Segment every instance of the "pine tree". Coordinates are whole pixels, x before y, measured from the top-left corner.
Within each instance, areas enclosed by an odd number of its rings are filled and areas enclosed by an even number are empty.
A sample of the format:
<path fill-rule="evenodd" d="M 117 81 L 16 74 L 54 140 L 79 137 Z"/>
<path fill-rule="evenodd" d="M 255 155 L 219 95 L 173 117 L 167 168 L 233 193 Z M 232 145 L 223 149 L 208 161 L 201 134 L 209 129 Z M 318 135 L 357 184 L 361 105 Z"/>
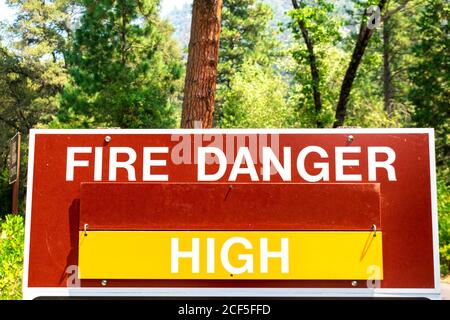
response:
<path fill-rule="evenodd" d="M 241 69 L 245 59 L 250 56 L 259 63 L 265 65 L 270 64 L 273 60 L 277 43 L 274 35 L 274 31 L 270 28 L 269 23 L 273 17 L 272 10 L 268 5 L 258 0 L 225 0 L 223 5 L 222 22 L 222 29 L 219 54 L 219 66 L 218 81 L 219 85 L 228 85 L 233 75 Z"/>
<path fill-rule="evenodd" d="M 450 3 L 445 0 L 427 0 L 416 23 L 417 42 L 413 47 L 413 52 L 417 60 L 409 69 L 413 85 L 410 89 L 410 98 L 415 107 L 413 119 L 418 127 L 433 127 L 436 131 L 436 146 L 437 164 L 448 168 L 450 164 L 450 141 L 449 137 L 450 127 L 450 108 L 449 104 L 450 98 L 450 28 L 449 24 L 450 14 Z M 447 184 L 450 179 L 447 174 Z"/>
<path fill-rule="evenodd" d="M 44 1 L 40 0 L 5 0 L 6 4 L 14 9 L 17 14 L 12 23 L 0 22 L 0 148 L 0 213 L 6 213 L 11 209 L 10 198 L 11 191 L 8 181 L 7 156 L 9 149 L 9 139 L 21 131 L 23 144 L 22 149 L 24 153 L 21 159 L 21 175 L 24 182 L 26 175 L 26 148 L 27 136 L 31 128 L 44 125 L 51 121 L 59 106 L 59 96 L 67 80 L 64 53 L 70 40 L 71 26 L 75 5 L 69 0 Z M 21 183 L 19 193 L 22 200 L 25 193 L 25 184 Z"/>
<path fill-rule="evenodd" d="M 268 68 L 272 68 L 276 58 L 282 54 L 279 43 L 276 37 L 276 32 L 270 25 L 273 15 L 271 7 L 259 0 L 224 0 L 222 16 L 222 27 L 219 54 L 218 77 L 217 79 L 218 89 L 215 114 L 214 116 L 216 124 L 220 125 L 223 115 L 223 105 L 226 104 L 226 100 L 228 95 L 227 91 L 230 90 L 230 84 L 242 69 L 244 65 L 250 61 L 255 64 Z"/>
<path fill-rule="evenodd" d="M 151 0 L 103 0 L 99 1 L 83 0 L 84 12 L 80 21 L 80 26 L 75 33 L 72 46 L 68 54 L 69 67 L 71 78 L 70 85 L 66 86 L 62 99 L 62 109 L 59 115 L 61 122 L 71 123 L 76 126 L 101 126 L 131 128 L 160 127 L 170 127 L 176 124 L 173 99 L 181 73 L 181 56 L 170 37 L 171 29 L 167 23 L 160 20 L 158 14 L 159 1 Z"/>
<path fill-rule="evenodd" d="M 64 55 L 72 36 L 73 26 L 79 7 L 76 0 L 56 0 L 52 1 L 32 0 L 6 0 L 5 2 L 17 11 L 17 16 L 9 31 L 13 34 L 14 46 L 22 55 L 30 59 L 37 59 L 52 60 L 64 66 Z"/>
<path fill-rule="evenodd" d="M 294 111 L 291 104 L 287 103 L 286 98 L 288 94 L 288 84 L 284 79 L 271 68 L 260 66 L 253 61 L 249 60 L 244 62 L 240 69 L 232 78 L 229 87 L 225 93 L 222 118 L 220 124 L 221 128 L 283 128 L 292 127 L 294 123 Z"/>
<path fill-rule="evenodd" d="M 1 87 L 3 102 L 0 106 L 0 117 L 9 121 L 5 123 L 26 135 L 31 128 L 38 124 L 44 124 L 51 120 L 59 105 L 59 96 L 67 80 L 66 64 L 64 55 L 70 40 L 73 17 L 74 3 L 69 0 L 46 1 L 36 0 L 6 0 L 7 4 L 16 10 L 17 16 L 12 24 L 4 28 L 9 44 L 0 50 L 2 72 L 0 81 L 5 82 Z"/>

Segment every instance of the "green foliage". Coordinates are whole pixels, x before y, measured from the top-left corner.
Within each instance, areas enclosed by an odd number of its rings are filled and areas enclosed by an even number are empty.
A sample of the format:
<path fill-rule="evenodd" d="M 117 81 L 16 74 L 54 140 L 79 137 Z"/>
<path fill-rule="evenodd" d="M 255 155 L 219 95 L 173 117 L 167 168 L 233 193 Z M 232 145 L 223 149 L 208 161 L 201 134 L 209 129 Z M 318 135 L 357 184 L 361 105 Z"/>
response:
<path fill-rule="evenodd" d="M 35 59 L 18 55 L 7 49 L 0 47 L 0 94 L 2 101 L 0 104 L 0 119 L 4 119 L 3 123 L 7 125 L 11 134 L 15 131 L 19 131 L 26 135 L 31 128 L 37 124 L 48 122 L 57 108 L 58 92 L 62 90 L 64 80 L 59 82 L 59 77 L 62 76 L 51 61 L 44 61 L 38 58 Z"/>
<path fill-rule="evenodd" d="M 219 51 L 219 58 L 217 82 L 217 93 L 215 115 L 215 123 L 220 126 L 224 112 L 223 108 L 225 104 L 231 104 L 226 101 L 229 96 L 230 84 L 232 80 L 243 68 L 246 61 L 252 60 L 254 63 L 266 68 L 273 67 L 276 63 L 276 59 L 282 52 L 280 45 L 276 38 L 276 31 L 270 26 L 270 22 L 273 16 L 271 8 L 266 4 L 259 0 L 227 0 L 223 2 L 222 19 L 222 26 Z"/>
<path fill-rule="evenodd" d="M 73 1 L 69 0 L 60 0 L 48 2 L 37 0 L 6 0 L 6 3 L 19 12 L 13 23 L 5 28 L 6 37 L 10 43 L 8 47 L 0 45 L 0 96 L 5 97 L 0 105 L 0 115 L 10 127 L 26 135 L 31 128 L 40 123 L 45 123 L 51 120 L 59 105 L 59 96 L 67 80 L 67 74 L 65 67 L 64 55 L 71 33 L 72 22 L 70 13 L 74 6 Z"/>
<path fill-rule="evenodd" d="M 332 2 L 327 0 L 319 0 L 312 3 L 307 3 L 303 1 L 299 1 L 300 8 L 289 11 L 289 15 L 291 19 L 288 25 L 292 30 L 295 40 L 302 41 L 303 38 L 299 26 L 299 21 L 303 21 L 312 41 L 313 45 L 336 43 L 340 38 L 339 28 L 341 24 L 339 17 L 335 13 L 335 8 Z M 299 60 L 307 61 L 308 53 L 304 47 L 295 52 Z M 320 49 L 318 54 L 321 54 Z"/>
<path fill-rule="evenodd" d="M 438 202 L 439 224 L 439 233 L 440 253 L 441 269 L 441 273 L 445 275 L 450 273 L 450 185 L 446 181 L 450 173 L 450 169 L 446 168 L 445 170 L 442 170 L 438 176 L 437 182 Z"/>
<path fill-rule="evenodd" d="M 52 1 L 30 0 L 5 0 L 6 4 L 18 11 L 18 15 L 10 28 L 10 32 L 14 33 L 14 47 L 20 50 L 20 54 L 34 58 L 42 58 L 55 62 L 60 69 L 64 67 L 63 61 L 64 53 L 67 48 L 68 41 L 71 37 L 74 20 L 74 12 L 78 8 L 77 0 L 56 0 Z"/>
<path fill-rule="evenodd" d="M 358 74 L 355 80 L 350 98 L 347 116 L 346 125 L 352 126 L 376 128 L 397 127 L 407 126 L 409 119 L 409 113 L 404 111 L 400 106 L 394 109 L 394 114 L 390 117 L 388 113 L 384 111 L 383 96 L 383 80 L 380 74 L 383 64 L 382 50 L 380 48 L 380 39 L 375 36 L 368 48 L 365 56 L 359 69 Z"/>
<path fill-rule="evenodd" d="M 286 83 L 271 68 L 263 67 L 253 61 L 246 61 L 242 66 L 240 71 L 231 79 L 230 88 L 226 93 L 224 97 L 223 116 L 220 123 L 220 127 L 225 128 L 279 128 L 288 127 L 292 125 L 293 112 L 285 100 L 288 90 Z"/>
<path fill-rule="evenodd" d="M 11 210 L 11 199 L 12 189 L 10 184 L 9 183 L 9 172 L 7 168 L 6 164 L 5 164 L 0 167 L 1 168 L 0 175 L 0 221 L 3 217 L 3 213 L 7 212 Z"/>
<path fill-rule="evenodd" d="M 72 46 L 67 55 L 71 79 L 70 83 L 65 87 L 61 102 L 61 109 L 58 115 L 57 122 L 70 124 L 75 127 L 87 127 L 102 126 L 132 128 L 172 127 L 175 123 L 175 100 L 182 71 L 180 54 L 170 36 L 172 31 L 169 25 L 158 18 L 158 1 L 152 0 L 115 1 L 107 0 L 100 1 L 86 0 L 81 2 L 84 8 L 79 27 L 75 33 Z"/>
<path fill-rule="evenodd" d="M 290 51 L 295 65 L 292 69 L 295 90 L 291 96 L 291 101 L 296 101 L 297 107 L 299 126 L 306 127 L 316 126 L 317 122 L 325 126 L 331 126 L 333 119 L 333 109 L 338 93 L 336 85 L 336 72 L 343 73 L 335 68 L 335 62 L 341 60 L 343 55 L 340 49 L 334 46 L 341 38 L 339 31 L 342 22 L 338 15 L 332 2 L 324 0 L 311 2 L 299 1 L 299 8 L 290 10 L 288 13 L 290 20 L 287 25 L 291 31 L 295 41 L 292 45 Z M 315 109 L 313 98 L 313 81 L 310 68 L 310 54 L 301 29 L 299 24 L 303 24 L 307 31 L 308 36 L 315 55 L 316 64 L 319 74 L 318 86 L 322 97 L 322 108 L 319 115 Z"/>
<path fill-rule="evenodd" d="M 65 69 L 64 54 L 70 35 L 72 17 L 70 13 L 74 5 L 72 1 L 66 0 L 47 1 L 33 0 L 5 0 L 6 4 L 12 6 L 18 13 L 12 24 L 0 24 L 0 162 L 0 212 L 10 212 L 11 189 L 8 183 L 7 160 L 9 149 L 9 140 L 18 132 L 22 132 L 22 140 L 26 142 L 29 129 L 45 124 L 51 121 L 59 106 L 59 96 L 67 80 L 67 73 Z M 20 200 L 25 192 L 26 157 L 22 157 L 22 183 L 20 187 Z M 24 143 L 22 149 L 26 152 L 26 143 Z"/>
<path fill-rule="evenodd" d="M 383 23 L 375 30 L 367 48 L 355 80 L 350 98 L 346 124 L 351 126 L 372 127 L 409 127 L 413 125 L 411 119 L 414 109 L 413 102 L 409 99 L 408 94 L 411 84 L 408 73 L 408 67 L 415 64 L 415 60 L 411 50 L 417 34 L 414 28 L 416 14 L 423 4 L 421 0 L 410 0 L 404 8 L 400 9 L 400 3 L 392 1 L 387 2 Z M 355 12 L 363 10 L 366 5 L 365 1 L 358 1 L 346 24 L 350 29 L 350 36 L 345 39 L 344 44 L 346 51 L 350 51 L 357 36 L 359 25 L 355 18 Z M 391 95 L 389 100 L 392 108 L 392 113 L 388 110 L 384 100 L 387 88 L 390 88 Z M 390 73 L 388 78 L 385 73 L 386 64 Z"/>
<path fill-rule="evenodd" d="M 322 49 L 323 53 L 320 63 L 322 72 L 321 73 L 320 83 L 322 98 L 322 109 L 319 115 L 316 112 L 312 96 L 312 81 L 309 66 L 294 59 L 287 68 L 292 77 L 289 93 L 289 103 L 294 107 L 296 127 L 307 128 L 315 127 L 318 119 L 324 127 L 330 127 L 334 120 L 334 112 L 335 102 L 338 97 L 340 88 L 339 83 L 335 80 L 342 78 L 344 70 L 342 66 L 346 61 L 346 55 L 341 49 L 336 47 L 323 45 Z M 302 44 L 295 43 L 292 48 L 292 52 L 295 52 Z"/>
<path fill-rule="evenodd" d="M 5 220 L 0 225 L 0 230 L 1 234 L 0 241 L 0 299 L 21 299 L 22 295 L 22 275 L 23 261 L 24 239 L 24 218 L 19 215 L 8 215 Z"/>
<path fill-rule="evenodd" d="M 218 82 L 219 85 L 228 84 L 234 74 L 240 70 L 245 60 L 250 58 L 262 65 L 269 65 L 273 62 L 273 58 L 277 53 L 277 43 L 274 30 L 269 27 L 269 23 L 272 18 L 272 10 L 268 5 L 258 0 L 225 0 L 223 4 L 222 17 L 222 27 L 220 40 Z"/>
<path fill-rule="evenodd" d="M 117 127 L 127 128 L 174 127 L 178 122 L 183 73 L 182 55 L 172 37 L 172 27 L 158 16 L 159 0 L 56 0 L 52 1 L 30 0 L 5 0 L 19 12 L 13 24 L 0 23 L 0 208 L 0 212 L 10 211 L 11 188 L 8 182 L 7 159 L 10 138 L 19 130 L 26 141 L 28 130 L 34 127 L 68 128 Z M 332 126 L 340 88 L 359 30 L 362 12 L 371 4 L 378 4 L 379 0 L 299 1 L 301 9 L 289 11 L 283 19 L 288 27 L 281 44 L 279 34 L 274 28 L 273 13 L 267 2 L 277 3 L 277 17 L 292 5 L 290 1 L 264 0 L 224 0 L 219 60 L 216 125 L 225 128 L 252 128 L 315 127 L 318 119 L 323 126 Z M 435 128 L 438 171 L 438 196 L 441 273 L 450 273 L 450 135 L 449 0 L 410 0 L 407 7 L 396 12 L 374 32 L 359 67 L 348 104 L 346 125 L 364 127 L 400 127 L 411 126 Z M 22 261 L 23 217 L 9 215 L 1 226 L 0 253 L 0 282 L 1 298 L 19 298 Z M 322 107 L 320 114 L 316 114 L 308 52 L 299 25 L 300 20 L 305 22 L 318 62 Z M 383 102 L 384 30 L 386 26 L 391 40 L 388 45 L 392 75 L 394 113 L 387 114 Z M 26 142 L 22 157 L 22 185 L 19 196 L 23 200 L 26 171 Z M 389 1 L 385 12 L 396 9 L 399 2 Z M 187 39 L 189 23 L 183 22 L 183 38 Z M 190 16 L 190 5 L 182 9 Z"/>
<path fill-rule="evenodd" d="M 443 166 L 449 166 L 450 162 L 450 87 L 450 27 L 449 23 L 450 17 L 450 2 L 441 0 L 427 0 L 418 17 L 416 35 L 419 39 L 412 48 L 417 61 L 409 69 L 413 85 L 410 90 L 410 98 L 415 106 L 415 111 L 413 115 L 413 121 L 420 127 L 435 127 L 436 135 L 437 164 Z M 450 178 L 447 176 L 447 183 L 450 183 Z"/>

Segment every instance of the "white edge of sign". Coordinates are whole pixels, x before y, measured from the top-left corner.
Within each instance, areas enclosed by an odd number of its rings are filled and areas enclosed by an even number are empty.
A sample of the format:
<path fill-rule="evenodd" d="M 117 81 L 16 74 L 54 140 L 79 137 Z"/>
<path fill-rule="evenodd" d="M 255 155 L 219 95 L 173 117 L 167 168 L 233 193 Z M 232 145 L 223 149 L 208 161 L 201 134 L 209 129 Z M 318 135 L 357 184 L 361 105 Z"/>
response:
<path fill-rule="evenodd" d="M 338 129 L 199 129 L 31 129 L 29 139 L 28 172 L 26 209 L 24 259 L 23 278 L 23 299 L 34 299 L 40 297 L 81 297 L 85 296 L 96 297 L 202 297 L 349 297 L 368 297 L 381 298 L 400 297 L 440 299 L 440 272 L 438 226 L 437 196 L 436 177 L 434 128 L 383 128 L 371 129 L 349 128 L 340 128 Z M 103 288 L 91 287 L 76 288 L 28 287 L 32 197 L 34 164 L 35 138 L 37 134 L 225 134 L 223 133 L 248 134 L 347 134 L 427 134 L 429 139 L 430 182 L 431 190 L 433 249 L 434 279 L 434 288 L 429 289 L 417 288 L 377 288 L 373 289 L 357 288 L 229 288 L 209 288 L 187 287 L 179 288 L 173 287 L 165 288 Z"/>
<path fill-rule="evenodd" d="M 440 269 L 439 246 L 439 238 L 438 215 L 437 193 L 436 170 L 435 147 L 435 134 L 434 129 L 431 129 L 428 135 L 429 139 L 429 150 L 430 172 L 431 201 L 432 209 L 431 207 L 432 215 L 432 227 L 434 263 L 434 269 L 435 273 L 434 277 L 435 283 L 435 288 L 440 294 L 441 290 L 440 281 Z"/>
<path fill-rule="evenodd" d="M 152 288 L 100 288 L 96 287 L 72 288 L 48 288 L 44 287 L 40 288 L 28 288 L 24 293 L 24 299 L 34 299 L 40 297 L 133 297 L 141 298 L 144 297 L 154 298 L 163 297 L 193 297 L 197 298 L 208 297 L 250 297 L 254 298 L 313 297 L 331 298 L 335 297 L 346 298 L 427 298 L 433 300 L 439 300 L 441 295 L 433 289 L 392 289 L 338 288 L 334 289 L 328 288 L 232 288 L 226 287 L 204 288 L 193 287 L 177 288 L 156 287 Z"/>
<path fill-rule="evenodd" d="M 26 211 L 25 222 L 24 257 L 23 278 L 22 282 L 23 292 L 24 299 L 27 295 L 28 285 L 29 263 L 30 246 L 31 224 L 31 215 L 33 187 L 34 162 L 35 140 L 36 130 L 31 130 L 29 138 L 28 155 L 27 187 L 26 198 Z"/>
<path fill-rule="evenodd" d="M 311 134 L 355 134 L 359 133 L 363 134 L 386 133 L 399 133 L 428 134 L 434 132 L 434 129 L 430 128 L 348 128 L 326 129 L 131 129 L 108 128 L 104 129 L 31 129 L 29 133 L 48 134 L 222 134 L 226 133 L 253 134 L 275 134 L 279 133 L 286 134 L 292 133 Z"/>

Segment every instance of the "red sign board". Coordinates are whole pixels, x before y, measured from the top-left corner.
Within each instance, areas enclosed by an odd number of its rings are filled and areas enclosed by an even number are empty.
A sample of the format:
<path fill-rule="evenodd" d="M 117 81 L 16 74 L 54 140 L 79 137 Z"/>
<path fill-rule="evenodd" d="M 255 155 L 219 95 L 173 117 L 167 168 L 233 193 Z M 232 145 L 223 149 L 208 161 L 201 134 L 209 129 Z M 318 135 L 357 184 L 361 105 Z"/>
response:
<path fill-rule="evenodd" d="M 393 296 L 438 298 L 440 294 L 433 131 L 427 129 L 236 130 L 100 130 L 32 130 L 30 134 L 24 278 L 24 297 L 55 296 L 261 296 L 299 297 L 303 296 L 380 297 Z"/>

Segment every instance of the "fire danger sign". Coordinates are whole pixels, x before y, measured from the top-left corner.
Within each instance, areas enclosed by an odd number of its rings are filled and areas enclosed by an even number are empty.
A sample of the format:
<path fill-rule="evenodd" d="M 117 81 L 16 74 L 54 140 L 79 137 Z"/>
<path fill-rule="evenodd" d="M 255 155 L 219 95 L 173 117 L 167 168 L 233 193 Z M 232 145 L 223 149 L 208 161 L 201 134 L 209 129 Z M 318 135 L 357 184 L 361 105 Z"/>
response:
<path fill-rule="evenodd" d="M 24 278 L 24 297 L 65 296 L 265 296 L 295 297 L 307 296 L 352 297 L 440 297 L 433 131 L 428 129 L 233 130 L 100 130 L 32 130 L 30 136 Z"/>

